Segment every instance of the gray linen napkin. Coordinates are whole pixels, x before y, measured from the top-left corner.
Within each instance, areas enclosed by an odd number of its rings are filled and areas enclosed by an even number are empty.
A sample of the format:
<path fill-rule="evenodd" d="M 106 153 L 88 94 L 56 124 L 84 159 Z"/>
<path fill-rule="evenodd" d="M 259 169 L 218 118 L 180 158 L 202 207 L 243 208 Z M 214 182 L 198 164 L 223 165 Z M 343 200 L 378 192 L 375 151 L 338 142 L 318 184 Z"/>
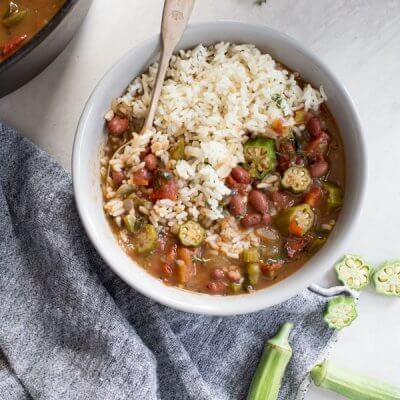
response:
<path fill-rule="evenodd" d="M 0 365 L 0 398 L 7 400 L 21 399 L 60 400 L 121 400 L 125 399 L 206 400 L 244 399 L 264 344 L 286 320 L 296 324 L 291 339 L 294 352 L 280 396 L 284 400 L 302 398 L 307 386 L 307 370 L 324 355 L 336 336 L 325 325 L 320 315 L 328 298 L 307 290 L 282 304 L 254 314 L 224 318 L 193 315 L 173 310 L 155 303 L 129 287 L 110 271 L 92 247 L 82 227 L 75 208 L 70 176 L 50 157 L 11 129 L 0 125 L 0 352 L 4 361 Z"/>

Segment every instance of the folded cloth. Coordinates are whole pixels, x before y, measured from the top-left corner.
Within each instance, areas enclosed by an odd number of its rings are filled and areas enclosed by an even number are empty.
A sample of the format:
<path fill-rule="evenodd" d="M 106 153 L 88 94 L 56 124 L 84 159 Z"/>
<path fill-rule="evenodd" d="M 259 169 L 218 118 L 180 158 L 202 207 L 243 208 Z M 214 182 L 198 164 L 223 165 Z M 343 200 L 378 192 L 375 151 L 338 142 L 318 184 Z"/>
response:
<path fill-rule="evenodd" d="M 279 398 L 289 400 L 303 397 L 307 386 L 307 370 L 326 353 L 336 336 L 322 321 L 322 311 L 328 298 L 308 290 L 281 304 L 257 313 L 224 318 L 194 315 L 167 308 L 143 296 L 125 284 L 103 262 L 90 243 L 81 225 L 75 206 L 70 176 L 48 155 L 11 129 L 0 124 L 0 359 L 0 399 L 11 400 L 17 399 L 64 400 L 122 400 L 126 399 L 207 400 L 244 399 L 266 340 L 275 334 L 279 326 L 288 320 L 296 324 L 290 339 L 294 352 Z"/>

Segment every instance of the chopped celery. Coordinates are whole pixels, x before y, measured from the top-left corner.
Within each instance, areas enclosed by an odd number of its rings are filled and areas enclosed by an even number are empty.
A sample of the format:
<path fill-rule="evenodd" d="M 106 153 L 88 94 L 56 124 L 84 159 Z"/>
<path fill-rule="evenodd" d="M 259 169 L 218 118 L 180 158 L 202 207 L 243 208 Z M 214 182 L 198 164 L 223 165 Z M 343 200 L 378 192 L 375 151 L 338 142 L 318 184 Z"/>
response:
<path fill-rule="evenodd" d="M 142 254 L 150 252 L 156 248 L 158 239 L 158 235 L 156 230 L 153 225 L 149 224 L 145 224 L 140 230 L 135 238 L 136 251 L 140 254 Z"/>
<path fill-rule="evenodd" d="M 203 242 L 205 237 L 205 231 L 203 227 L 198 223 L 194 221 L 188 221 L 181 226 L 178 233 L 178 236 L 182 244 L 183 245 L 189 247 L 196 247 L 200 246 Z"/>
<path fill-rule="evenodd" d="M 336 264 L 335 267 L 337 274 L 338 278 L 343 284 L 351 289 L 358 290 L 365 288 L 370 282 L 370 276 L 372 271 L 372 267 L 363 260 L 360 256 L 352 255 L 345 255 L 343 259 Z"/>
<path fill-rule="evenodd" d="M 275 223 L 278 228 L 282 234 L 287 235 L 292 235 L 300 237 L 304 236 L 312 227 L 314 223 L 314 213 L 311 208 L 308 204 L 301 204 L 299 205 L 282 210 L 275 218 Z"/>
<path fill-rule="evenodd" d="M 262 356 L 255 373 L 248 393 L 247 400 L 276 400 L 278 397 L 283 377 L 287 366 L 292 356 L 292 350 L 288 341 L 289 335 L 293 327 L 292 323 L 285 323 L 280 329 L 277 335 L 273 338 L 267 341 Z"/>
<path fill-rule="evenodd" d="M 392 262 L 388 262 L 375 271 L 373 278 L 376 290 L 379 293 L 388 296 L 396 296 L 400 297 L 400 260 Z"/>
<path fill-rule="evenodd" d="M 179 259 L 175 262 L 176 267 L 178 283 L 183 285 L 187 283 L 188 278 L 187 269 L 188 268 L 186 264 L 183 260 Z"/>
<path fill-rule="evenodd" d="M 136 191 L 137 186 L 133 184 L 124 184 L 120 186 L 116 192 L 119 195 L 123 197 L 129 196 L 130 195 Z"/>
<path fill-rule="evenodd" d="M 243 286 L 242 282 L 231 282 L 229 288 L 230 286 L 230 291 L 234 294 L 238 294 L 242 292 L 243 288 Z"/>
<path fill-rule="evenodd" d="M 261 269 L 259 264 L 257 263 L 248 263 L 247 266 L 247 270 L 248 278 L 250 285 L 254 286 L 258 284 L 261 274 Z"/>
<path fill-rule="evenodd" d="M 323 363 L 315 366 L 310 373 L 315 385 L 335 392 L 350 400 L 400 400 L 400 388 L 394 386 L 377 380 L 373 378 L 361 375 L 341 367 L 336 366 L 325 360 Z"/>
<path fill-rule="evenodd" d="M 284 188 L 288 189 L 297 194 L 305 192 L 312 184 L 312 179 L 309 172 L 307 168 L 298 166 L 294 166 L 287 169 L 284 173 L 281 183 Z"/>
<path fill-rule="evenodd" d="M 258 137 L 260 138 L 251 139 L 247 141 L 244 145 L 244 156 L 251 176 L 258 179 L 262 179 L 266 175 L 274 170 L 275 170 L 277 164 L 275 144 L 274 140 L 266 138 Z"/>
<path fill-rule="evenodd" d="M 243 260 L 243 262 L 248 263 L 258 263 L 260 260 L 260 255 L 258 249 L 255 247 L 251 247 L 251 248 L 243 250 L 242 256 Z"/>
<path fill-rule="evenodd" d="M 131 233 L 135 232 L 135 227 L 136 219 L 135 215 L 130 214 L 125 216 L 124 215 L 123 220 L 125 225 L 129 232 Z"/>
<path fill-rule="evenodd" d="M 354 320 L 357 316 L 356 303 L 352 297 L 342 295 L 334 298 L 328 302 L 327 308 L 324 314 L 324 319 L 328 326 L 333 329 L 340 330 L 345 327 L 350 325 Z"/>

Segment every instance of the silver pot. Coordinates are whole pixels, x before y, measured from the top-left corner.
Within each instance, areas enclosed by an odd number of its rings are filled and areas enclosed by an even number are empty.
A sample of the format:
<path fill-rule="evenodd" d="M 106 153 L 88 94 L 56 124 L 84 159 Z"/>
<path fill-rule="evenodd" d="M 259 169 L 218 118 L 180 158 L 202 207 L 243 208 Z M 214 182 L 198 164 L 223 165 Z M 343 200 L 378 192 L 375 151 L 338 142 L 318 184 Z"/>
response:
<path fill-rule="evenodd" d="M 20 48 L 17 52 L 0 64 L 0 97 L 2 97 L 23 85 L 39 73 L 53 61 L 66 46 L 76 32 L 86 15 L 93 0 L 69 0 L 60 10 L 50 22 L 24 46 Z"/>

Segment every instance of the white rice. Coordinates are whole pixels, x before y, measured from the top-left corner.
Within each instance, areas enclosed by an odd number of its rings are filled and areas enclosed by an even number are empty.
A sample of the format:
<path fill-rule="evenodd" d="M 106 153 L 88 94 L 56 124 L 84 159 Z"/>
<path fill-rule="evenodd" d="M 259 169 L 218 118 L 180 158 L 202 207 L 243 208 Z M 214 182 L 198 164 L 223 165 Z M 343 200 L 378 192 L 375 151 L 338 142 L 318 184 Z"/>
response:
<path fill-rule="evenodd" d="M 126 147 L 118 159 L 111 162 L 111 169 L 128 171 L 128 177 L 143 166 L 139 155 L 149 144 L 153 153 L 172 169 L 178 180 L 179 194 L 177 201 L 163 200 L 157 201 L 150 212 L 150 221 L 157 227 L 169 227 L 174 229 L 187 220 L 199 220 L 207 227 L 212 227 L 212 234 L 206 239 L 209 245 L 221 244 L 224 230 L 223 225 L 227 219 L 223 209 L 223 201 L 231 192 L 224 182 L 233 167 L 244 161 L 242 144 L 251 136 L 263 136 L 275 137 L 275 133 L 270 127 L 273 121 L 280 118 L 285 126 L 295 128 L 294 113 L 298 109 L 315 110 L 327 99 L 323 89 L 316 90 L 308 84 L 302 89 L 296 81 L 296 75 L 287 71 L 267 54 L 262 54 L 254 45 L 236 45 L 222 42 L 207 48 L 201 45 L 172 57 L 163 88 L 153 130 L 143 135 L 133 134 L 133 143 Z M 154 63 L 148 71 L 135 79 L 122 97 L 117 100 L 119 105 L 129 107 L 136 118 L 145 118 L 157 69 Z M 218 245 L 224 252 L 236 258 L 242 249 L 250 246 L 253 239 L 238 227 L 236 220 L 229 219 L 229 229 L 236 225 L 235 235 L 240 238 L 230 245 Z M 170 161 L 170 150 L 181 138 L 185 141 L 185 160 Z M 119 210 L 111 199 L 105 206 L 106 212 L 113 216 L 119 215 Z M 109 111 L 107 119 L 112 115 Z"/>

